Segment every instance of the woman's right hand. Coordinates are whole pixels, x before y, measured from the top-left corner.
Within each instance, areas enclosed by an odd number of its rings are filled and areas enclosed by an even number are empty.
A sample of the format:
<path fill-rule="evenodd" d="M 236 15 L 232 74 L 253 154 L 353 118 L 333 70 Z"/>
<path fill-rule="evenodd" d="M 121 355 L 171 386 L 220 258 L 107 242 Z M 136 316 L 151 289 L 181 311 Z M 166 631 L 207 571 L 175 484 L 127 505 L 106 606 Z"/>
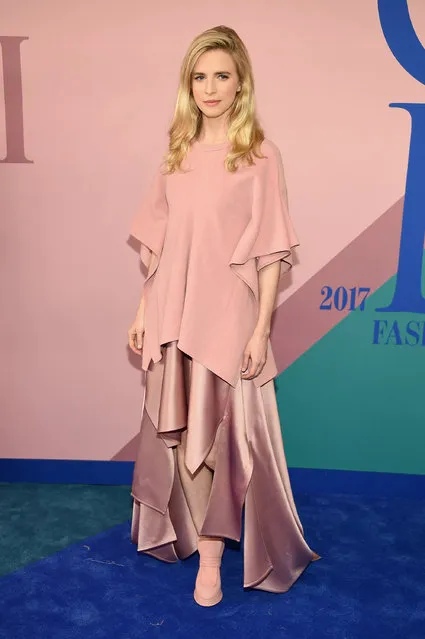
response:
<path fill-rule="evenodd" d="M 138 313 L 135 320 L 131 326 L 128 332 L 128 344 L 132 351 L 139 355 L 143 354 L 142 353 L 144 334 L 144 316 L 142 313 Z"/>

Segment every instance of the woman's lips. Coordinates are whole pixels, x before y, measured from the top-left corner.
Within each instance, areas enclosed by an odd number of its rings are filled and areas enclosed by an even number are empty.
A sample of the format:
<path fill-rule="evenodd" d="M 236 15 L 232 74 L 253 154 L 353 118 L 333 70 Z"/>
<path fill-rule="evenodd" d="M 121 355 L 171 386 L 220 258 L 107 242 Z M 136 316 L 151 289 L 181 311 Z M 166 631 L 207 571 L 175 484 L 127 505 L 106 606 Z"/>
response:
<path fill-rule="evenodd" d="M 217 104 L 221 101 L 219 100 L 215 100 L 213 101 L 205 101 L 205 104 L 212 106 Z"/>

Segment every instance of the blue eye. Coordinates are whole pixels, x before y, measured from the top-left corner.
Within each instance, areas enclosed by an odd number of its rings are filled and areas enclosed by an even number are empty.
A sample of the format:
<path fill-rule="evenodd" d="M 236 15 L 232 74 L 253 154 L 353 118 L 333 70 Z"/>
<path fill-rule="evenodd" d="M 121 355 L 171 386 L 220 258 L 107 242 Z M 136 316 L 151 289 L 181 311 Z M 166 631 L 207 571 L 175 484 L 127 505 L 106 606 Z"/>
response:
<path fill-rule="evenodd" d="M 204 78 L 204 76 L 200 75 L 196 75 L 198 76 L 194 76 L 194 80 L 200 80 Z M 228 79 L 229 76 L 228 76 L 224 74 L 219 74 L 218 78 L 219 77 L 224 78 L 224 79 Z"/>

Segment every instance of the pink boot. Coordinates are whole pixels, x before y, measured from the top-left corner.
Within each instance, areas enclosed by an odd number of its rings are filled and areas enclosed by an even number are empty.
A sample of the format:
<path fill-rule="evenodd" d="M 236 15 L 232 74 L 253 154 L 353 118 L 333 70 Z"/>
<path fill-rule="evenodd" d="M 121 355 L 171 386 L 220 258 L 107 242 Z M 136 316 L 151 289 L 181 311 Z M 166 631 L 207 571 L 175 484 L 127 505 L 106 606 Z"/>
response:
<path fill-rule="evenodd" d="M 199 569 L 196 580 L 194 594 L 194 598 L 197 603 L 202 606 L 211 606 L 215 605 L 221 601 L 222 597 L 220 569 L 222 556 L 224 549 L 224 540 L 220 538 L 198 537 L 198 549 L 200 557 Z"/>

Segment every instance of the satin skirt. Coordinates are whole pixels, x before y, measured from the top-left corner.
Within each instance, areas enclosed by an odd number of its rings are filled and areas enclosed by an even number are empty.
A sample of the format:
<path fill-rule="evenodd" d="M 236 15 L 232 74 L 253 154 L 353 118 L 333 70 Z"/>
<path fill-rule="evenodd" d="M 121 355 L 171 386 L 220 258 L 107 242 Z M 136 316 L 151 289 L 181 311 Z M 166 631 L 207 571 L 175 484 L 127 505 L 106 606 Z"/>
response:
<path fill-rule="evenodd" d="M 146 372 L 145 390 L 139 444 L 132 484 L 133 510 L 130 537 L 139 550 L 169 563 L 186 558 L 196 551 L 198 535 L 222 537 L 240 541 L 244 515 L 244 587 L 251 587 L 271 592 L 286 592 L 311 561 L 320 557 L 307 545 L 292 493 L 286 462 L 273 380 L 257 388 L 252 380 L 240 379 L 234 388 L 205 367 L 182 352 L 174 341 L 161 346 L 162 358 Z"/>

